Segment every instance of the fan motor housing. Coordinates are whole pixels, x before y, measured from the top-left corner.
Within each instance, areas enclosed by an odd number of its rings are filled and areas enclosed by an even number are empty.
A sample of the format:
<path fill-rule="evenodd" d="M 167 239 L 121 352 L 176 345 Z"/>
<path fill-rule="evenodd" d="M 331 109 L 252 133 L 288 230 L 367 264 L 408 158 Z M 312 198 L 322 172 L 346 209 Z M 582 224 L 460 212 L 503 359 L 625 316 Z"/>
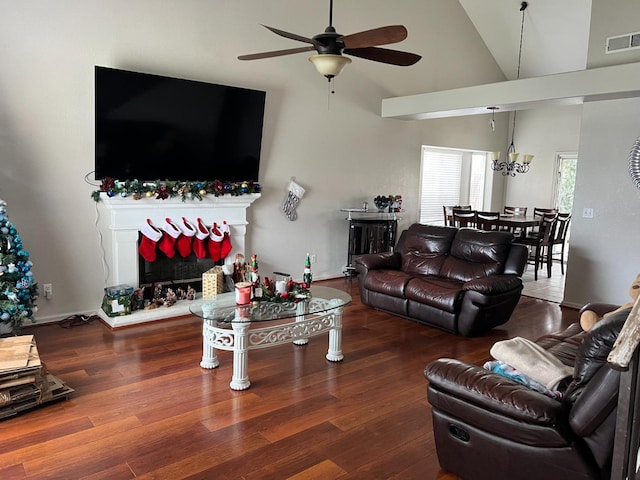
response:
<path fill-rule="evenodd" d="M 318 53 L 321 54 L 330 54 L 341 55 L 345 47 L 344 42 L 340 39 L 344 36 L 336 32 L 332 26 L 326 28 L 325 32 L 311 37 L 318 42 L 315 46 Z"/>

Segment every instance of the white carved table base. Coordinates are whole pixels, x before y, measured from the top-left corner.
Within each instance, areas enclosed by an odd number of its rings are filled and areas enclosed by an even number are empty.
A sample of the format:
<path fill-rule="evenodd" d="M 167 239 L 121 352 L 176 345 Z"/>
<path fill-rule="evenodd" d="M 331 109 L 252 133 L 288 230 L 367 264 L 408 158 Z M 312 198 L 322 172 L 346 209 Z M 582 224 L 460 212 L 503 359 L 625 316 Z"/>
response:
<path fill-rule="evenodd" d="M 215 349 L 233 351 L 233 372 L 230 388 L 234 390 L 244 390 L 250 388 L 250 383 L 248 375 L 248 351 L 253 349 L 266 348 L 292 342 L 297 345 L 303 345 L 309 342 L 307 338 L 329 332 L 329 344 L 326 359 L 333 362 L 341 361 L 344 357 L 341 350 L 342 334 L 342 303 L 338 300 L 313 299 L 310 302 L 323 302 L 329 309 L 321 313 L 304 315 L 305 306 L 304 302 L 297 303 L 297 311 L 295 321 L 287 323 L 276 323 L 283 321 L 274 320 L 275 325 L 257 328 L 249 328 L 255 324 L 262 324 L 269 325 L 270 321 L 258 322 L 243 322 L 238 314 L 235 321 L 231 323 L 232 329 L 220 327 L 218 322 L 210 320 L 203 320 L 203 356 L 200 364 L 202 368 L 212 369 L 220 366 Z M 335 309 L 330 307 L 336 305 Z M 241 308 L 236 311 L 241 312 Z"/>

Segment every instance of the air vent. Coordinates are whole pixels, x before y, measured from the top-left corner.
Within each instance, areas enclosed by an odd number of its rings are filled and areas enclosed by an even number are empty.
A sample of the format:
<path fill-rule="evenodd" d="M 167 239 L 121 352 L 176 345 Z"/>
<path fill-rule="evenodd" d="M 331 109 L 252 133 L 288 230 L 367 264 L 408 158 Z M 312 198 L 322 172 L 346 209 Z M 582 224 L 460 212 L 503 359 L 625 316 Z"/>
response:
<path fill-rule="evenodd" d="M 610 37 L 606 38 L 606 53 L 616 53 L 629 50 L 636 49 L 640 49 L 640 32 L 636 32 L 618 36 Z"/>

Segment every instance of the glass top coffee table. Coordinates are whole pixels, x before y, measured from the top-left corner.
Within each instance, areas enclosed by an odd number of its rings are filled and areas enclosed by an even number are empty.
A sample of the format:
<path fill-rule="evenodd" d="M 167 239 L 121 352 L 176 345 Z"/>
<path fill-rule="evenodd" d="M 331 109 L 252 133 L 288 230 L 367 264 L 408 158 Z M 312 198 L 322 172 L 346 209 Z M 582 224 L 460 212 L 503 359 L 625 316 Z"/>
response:
<path fill-rule="evenodd" d="M 293 302 L 277 302 L 263 301 L 247 305 L 236 305 L 234 292 L 220 294 L 214 299 L 202 299 L 192 302 L 189 308 L 191 313 L 203 319 L 203 354 L 200 367 L 211 369 L 219 366 L 216 349 L 233 351 L 233 373 L 229 388 L 235 390 L 244 390 L 250 387 L 248 372 L 248 350 L 266 348 L 290 342 L 300 346 L 309 342 L 307 338 L 329 332 L 329 345 L 326 359 L 335 363 L 344 359 L 341 348 L 342 334 L 342 308 L 351 302 L 351 296 L 345 292 L 335 288 L 311 285 L 311 298 Z"/>

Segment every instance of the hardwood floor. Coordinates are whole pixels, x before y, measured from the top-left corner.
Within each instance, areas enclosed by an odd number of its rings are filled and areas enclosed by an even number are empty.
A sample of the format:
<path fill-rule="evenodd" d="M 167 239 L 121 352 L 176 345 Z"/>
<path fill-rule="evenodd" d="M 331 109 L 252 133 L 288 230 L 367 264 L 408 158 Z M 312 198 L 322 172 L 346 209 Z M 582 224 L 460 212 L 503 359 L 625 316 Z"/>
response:
<path fill-rule="evenodd" d="M 355 301 L 345 309 L 343 335 L 344 361 L 335 364 L 325 360 L 327 336 L 313 337 L 307 346 L 287 345 L 249 352 L 251 388 L 241 392 L 229 390 L 232 352 L 219 352 L 220 368 L 201 370 L 201 320 L 190 317 L 112 331 L 97 320 L 69 329 L 48 325 L 25 328 L 23 333 L 34 333 L 42 360 L 50 371 L 76 390 L 69 400 L 53 403 L 0 422 L 0 479 L 130 479 L 134 478 L 181 479 L 455 479 L 439 468 L 432 433 L 430 409 L 426 396 L 425 364 L 439 357 L 452 357 L 479 364 L 488 358 L 489 347 L 496 341 L 518 335 L 531 338 L 559 329 L 576 320 L 577 312 L 537 298 L 523 297 L 509 323 L 480 338 L 459 337 L 365 307 L 360 303 L 356 278 L 326 281 L 321 284 L 347 290 Z"/>

